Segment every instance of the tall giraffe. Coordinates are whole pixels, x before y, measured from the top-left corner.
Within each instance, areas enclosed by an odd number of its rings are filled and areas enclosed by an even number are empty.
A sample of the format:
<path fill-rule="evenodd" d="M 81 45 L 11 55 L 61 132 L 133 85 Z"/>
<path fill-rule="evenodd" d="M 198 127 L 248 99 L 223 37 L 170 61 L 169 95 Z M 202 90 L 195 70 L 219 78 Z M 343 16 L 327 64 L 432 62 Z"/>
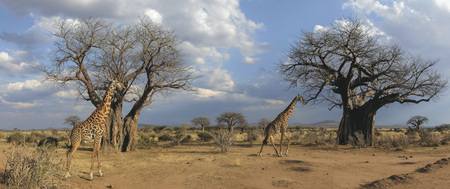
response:
<path fill-rule="evenodd" d="M 301 95 L 297 95 L 283 112 L 282 112 L 271 122 L 265 127 L 264 132 L 265 138 L 263 141 L 260 152 L 259 151 L 259 156 L 262 157 L 262 153 L 263 147 L 267 144 L 267 140 L 271 139 L 270 140 L 278 156 L 281 157 L 282 155 L 283 138 L 286 137 L 287 141 L 287 147 L 285 155 L 286 154 L 287 155 L 289 147 L 289 144 L 290 140 L 286 134 L 286 131 L 288 126 L 287 121 L 289 118 L 298 100 L 299 101 L 306 103 L 306 102 L 302 96 Z M 280 152 L 277 151 L 274 141 L 273 136 L 274 135 L 276 134 L 279 129 L 281 134 L 280 148 Z"/>
<path fill-rule="evenodd" d="M 93 169 L 95 156 L 97 156 L 98 163 L 98 167 L 99 177 L 103 176 L 101 169 L 100 162 L 100 150 L 101 140 L 104 133 L 106 129 L 105 122 L 106 118 L 109 116 L 112 97 L 116 87 L 122 87 L 124 85 L 114 79 L 108 87 L 103 100 L 100 105 L 86 120 L 75 125 L 71 132 L 69 137 L 71 142 L 71 146 L 69 146 L 69 150 L 67 152 L 67 169 L 64 177 L 67 178 L 71 177 L 70 170 L 70 166 L 73 155 L 79 146 L 82 140 L 94 140 L 93 150 L 92 157 L 90 173 L 90 180 L 93 181 Z"/>

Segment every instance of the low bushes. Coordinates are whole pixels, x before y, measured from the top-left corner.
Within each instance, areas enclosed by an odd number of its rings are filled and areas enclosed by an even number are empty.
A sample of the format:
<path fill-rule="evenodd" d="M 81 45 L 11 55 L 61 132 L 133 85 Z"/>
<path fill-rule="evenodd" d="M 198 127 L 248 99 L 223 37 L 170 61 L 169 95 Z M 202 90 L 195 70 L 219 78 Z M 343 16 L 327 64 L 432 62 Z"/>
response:
<path fill-rule="evenodd" d="M 212 140 L 215 138 L 208 132 L 201 132 L 197 134 L 200 140 L 207 142 Z"/>
<path fill-rule="evenodd" d="M 3 174 L 3 182 L 10 188 L 48 188 L 54 185 L 57 181 L 61 180 L 57 176 L 62 174 L 62 165 L 65 162 L 61 159 L 58 159 L 56 153 L 56 148 L 49 148 L 44 146 L 39 148 L 26 147 L 22 145 L 14 145 L 8 149 L 3 151 L 5 153 L 7 161 L 5 167 L 5 171 Z"/>

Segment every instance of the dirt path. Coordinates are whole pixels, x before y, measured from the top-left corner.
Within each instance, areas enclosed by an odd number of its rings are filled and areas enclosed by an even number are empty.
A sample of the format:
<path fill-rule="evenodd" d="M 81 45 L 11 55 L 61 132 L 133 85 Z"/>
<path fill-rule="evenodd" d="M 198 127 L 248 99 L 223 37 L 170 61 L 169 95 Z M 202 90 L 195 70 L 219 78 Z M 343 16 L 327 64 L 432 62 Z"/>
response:
<path fill-rule="evenodd" d="M 62 181 L 57 185 L 61 188 L 199 188 L 337 188 L 357 188 L 388 177 L 392 175 L 400 175 L 414 172 L 418 169 L 443 158 L 450 158 L 450 147 L 424 148 L 410 149 L 403 151 L 395 151 L 369 148 L 369 149 L 341 149 L 336 151 L 326 150 L 322 148 L 291 145 L 290 155 L 283 157 L 276 157 L 272 148 L 266 147 L 262 158 L 255 155 L 259 150 L 259 146 L 247 147 L 243 145 L 233 147 L 230 153 L 224 154 L 215 153 L 214 147 L 208 145 L 188 145 L 169 148 L 156 147 L 150 150 L 142 150 L 126 153 L 103 153 L 102 162 L 104 177 L 98 177 L 95 172 L 94 181 L 87 181 L 91 155 L 91 151 L 77 151 L 73 161 L 72 178 L 66 181 Z M 427 173 L 417 173 L 405 184 L 397 184 L 390 186 L 396 188 L 431 188 L 444 188 L 450 185 L 449 177 L 450 171 L 447 165 L 439 169 L 435 169 Z M 0 170 L 4 170 L 4 154 L 0 154 Z"/>

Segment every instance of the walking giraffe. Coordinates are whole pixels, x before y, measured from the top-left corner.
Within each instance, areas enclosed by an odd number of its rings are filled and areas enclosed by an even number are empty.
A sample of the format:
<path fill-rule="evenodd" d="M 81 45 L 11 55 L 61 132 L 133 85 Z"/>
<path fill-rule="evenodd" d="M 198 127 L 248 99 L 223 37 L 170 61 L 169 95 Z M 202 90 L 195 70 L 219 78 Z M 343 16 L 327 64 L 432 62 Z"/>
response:
<path fill-rule="evenodd" d="M 111 101 L 115 89 L 120 86 L 122 87 L 124 85 L 114 79 L 108 87 L 103 100 L 100 105 L 86 120 L 75 125 L 71 132 L 69 137 L 71 142 L 71 146 L 67 152 L 67 169 L 64 177 L 67 178 L 71 177 L 70 170 L 70 166 L 73 155 L 79 146 L 82 140 L 94 140 L 93 150 L 92 157 L 90 173 L 90 180 L 93 181 L 93 169 L 95 156 L 97 156 L 98 164 L 98 168 L 99 176 L 102 177 L 103 175 L 101 170 L 100 157 L 100 150 L 101 140 L 104 133 L 106 129 L 105 125 L 105 121 L 108 116 L 110 112 Z"/>
<path fill-rule="evenodd" d="M 298 100 L 299 101 L 306 103 L 306 102 L 302 96 L 301 95 L 297 95 L 283 112 L 282 112 L 271 122 L 265 127 L 264 132 L 265 138 L 263 141 L 260 152 L 259 151 L 259 156 L 262 157 L 262 151 L 265 144 L 267 144 L 267 140 L 271 139 L 270 140 L 278 156 L 280 157 L 284 154 L 282 154 L 283 139 L 285 136 L 287 140 L 287 143 L 286 156 L 288 153 L 290 138 L 286 135 L 286 131 L 288 126 L 287 121 L 289 118 Z M 279 129 L 281 134 L 280 148 L 280 152 L 277 151 L 274 141 L 273 136 L 274 135 L 276 134 Z"/>

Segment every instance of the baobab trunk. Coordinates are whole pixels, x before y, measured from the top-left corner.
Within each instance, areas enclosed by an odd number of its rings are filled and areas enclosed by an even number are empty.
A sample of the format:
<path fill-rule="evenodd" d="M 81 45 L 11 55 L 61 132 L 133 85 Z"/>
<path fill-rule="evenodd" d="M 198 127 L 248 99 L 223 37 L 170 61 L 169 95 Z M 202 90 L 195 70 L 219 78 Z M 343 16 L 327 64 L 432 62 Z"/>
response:
<path fill-rule="evenodd" d="M 337 139 L 340 145 L 344 145 L 348 143 L 351 137 L 356 138 L 356 133 L 361 133 L 363 136 L 365 141 L 367 145 L 372 145 L 372 140 L 376 110 L 369 110 L 369 108 L 359 108 L 357 109 L 349 110 L 344 110 L 343 116 L 340 123 L 337 135 Z"/>

